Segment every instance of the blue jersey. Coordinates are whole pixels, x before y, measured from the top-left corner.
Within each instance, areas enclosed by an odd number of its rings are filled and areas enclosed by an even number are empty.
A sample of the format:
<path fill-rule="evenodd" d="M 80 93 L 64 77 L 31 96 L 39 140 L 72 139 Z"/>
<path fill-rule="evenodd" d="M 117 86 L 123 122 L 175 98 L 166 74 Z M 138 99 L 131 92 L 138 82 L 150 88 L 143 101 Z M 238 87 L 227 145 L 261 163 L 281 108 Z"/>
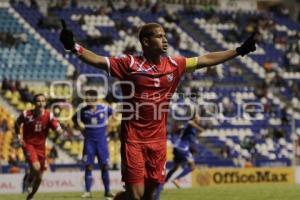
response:
<path fill-rule="evenodd" d="M 85 125 L 85 128 L 83 132 L 85 139 L 98 140 L 96 141 L 103 140 L 101 141 L 106 141 L 106 133 L 107 121 L 109 117 L 110 116 L 111 116 L 113 111 L 110 107 L 103 105 L 99 104 L 101 105 L 97 105 L 95 110 L 93 110 L 88 106 L 82 108 L 76 116 L 77 119 L 73 119 L 75 120 L 79 120 L 78 119 Z"/>
<path fill-rule="evenodd" d="M 196 150 L 197 148 L 197 144 L 198 144 L 196 136 L 197 134 L 197 129 L 188 124 L 187 124 L 181 132 L 180 134 L 174 136 L 173 141 L 172 140 L 174 147 L 173 152 L 174 156 L 173 161 L 174 159 L 174 162 L 183 164 L 189 161 L 193 161 L 193 156 L 191 152 L 191 149 Z"/>
<path fill-rule="evenodd" d="M 197 140 L 198 142 L 196 135 L 197 137 L 197 129 L 188 124 L 186 124 L 184 128 L 180 134 L 176 137 L 173 139 L 174 147 L 175 148 L 180 151 L 185 152 L 189 152 L 190 150 L 190 148 L 194 148 L 198 144 Z"/>

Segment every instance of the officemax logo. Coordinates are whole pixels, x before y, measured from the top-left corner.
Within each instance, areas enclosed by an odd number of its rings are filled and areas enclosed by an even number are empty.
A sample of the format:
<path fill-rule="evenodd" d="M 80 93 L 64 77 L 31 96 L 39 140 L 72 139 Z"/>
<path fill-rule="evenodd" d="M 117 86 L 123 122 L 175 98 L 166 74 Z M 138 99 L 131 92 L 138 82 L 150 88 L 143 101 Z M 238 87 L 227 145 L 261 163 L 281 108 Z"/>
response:
<path fill-rule="evenodd" d="M 213 175 L 213 180 L 215 184 L 234 183 L 259 183 L 278 182 L 282 182 L 280 183 L 288 182 L 288 174 L 286 173 L 274 173 L 270 171 L 266 170 L 267 171 L 256 171 L 251 174 L 243 174 L 239 172 L 215 172 Z"/>

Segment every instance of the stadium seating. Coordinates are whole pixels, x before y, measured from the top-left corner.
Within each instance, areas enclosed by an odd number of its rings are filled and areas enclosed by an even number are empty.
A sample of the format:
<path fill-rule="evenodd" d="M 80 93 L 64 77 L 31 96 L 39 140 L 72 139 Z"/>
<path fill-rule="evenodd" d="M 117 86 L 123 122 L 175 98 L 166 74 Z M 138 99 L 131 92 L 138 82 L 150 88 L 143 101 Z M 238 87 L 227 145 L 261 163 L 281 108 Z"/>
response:
<path fill-rule="evenodd" d="M 181 103 L 201 105 L 205 102 L 217 105 L 217 109 L 222 109 L 229 103 L 232 109 L 229 114 L 222 112 L 213 118 L 206 116 L 209 125 L 200 138 L 199 153 L 196 157 L 197 163 L 212 166 L 239 166 L 249 159 L 254 159 L 254 164 L 259 166 L 263 162 L 269 162 L 278 161 L 290 166 L 293 153 L 293 147 L 292 143 L 295 136 L 291 129 L 291 119 L 295 117 L 295 124 L 299 131 L 300 121 L 300 115 L 292 109 L 286 107 L 290 100 L 295 109 L 299 104 L 299 96 L 293 95 L 290 81 L 299 84 L 300 73 L 287 70 L 283 59 L 285 52 L 279 43 L 259 43 L 257 51 L 249 56 L 239 58 L 233 63 L 226 63 L 212 72 L 203 70 L 192 74 L 188 74 L 183 78 L 182 85 L 178 90 L 178 95 L 174 96 L 171 108 L 183 115 L 188 112 L 175 103 Z M 248 19 L 263 15 L 258 12 L 239 13 L 230 11 L 213 13 L 213 18 L 219 18 L 218 22 L 212 22 L 205 12 L 190 13 L 178 12 L 180 23 L 169 21 L 163 13 L 137 13 L 133 11 L 119 12 L 114 12 L 107 15 L 98 15 L 90 8 L 69 8 L 61 10 L 54 10 L 56 17 L 65 19 L 70 29 L 74 30 L 76 39 L 81 42 L 88 43 L 88 47 L 94 51 L 106 56 L 116 56 L 121 54 L 129 48 L 134 47 L 133 53 L 140 52 L 137 37 L 133 34 L 138 26 L 144 23 L 153 21 L 161 23 L 166 29 L 167 36 L 170 43 L 169 54 L 180 54 L 188 57 L 206 53 L 212 50 L 219 50 L 236 47 L 241 41 L 237 40 L 229 42 L 225 39 L 231 31 L 247 25 Z M 1 54 L 0 60 L 7 61 L 6 65 L 12 67 L 6 68 L 2 63 L 1 69 L 8 78 L 12 74 L 27 71 L 22 66 L 32 66 L 30 76 L 25 74 L 27 78 L 12 76 L 23 80 L 38 80 L 66 79 L 66 67 L 62 57 L 55 59 L 51 53 L 52 47 L 68 60 L 81 73 L 104 73 L 85 64 L 84 64 L 75 56 L 65 54 L 58 39 L 60 31 L 53 29 L 46 29 L 38 26 L 38 22 L 42 17 L 41 13 L 22 4 L 16 4 L 12 7 L 27 21 L 23 24 L 21 19 L 11 11 L 0 10 L 0 16 L 9 16 L 12 23 L 0 25 L 4 30 L 19 32 L 26 32 L 29 42 L 11 50 L 0 48 Z M 270 17 L 274 23 L 276 34 L 289 36 L 300 30 L 299 25 L 286 18 L 274 15 Z M 82 137 L 81 140 L 59 140 L 55 141 L 71 155 L 79 159 L 82 148 Z M 3 95 L 18 109 L 22 109 L 28 105 L 18 102 L 18 95 L 8 91 Z M 247 104 L 254 109 L 256 105 L 262 105 L 263 112 L 253 113 L 245 108 L 241 118 L 236 117 L 239 106 Z M 274 75 L 266 70 L 270 64 L 275 67 L 274 71 L 281 75 L 283 83 L 282 87 L 275 87 L 272 82 Z M 255 84 L 269 79 L 267 92 L 261 96 L 257 94 L 259 88 Z M 93 37 L 108 38 L 113 42 L 103 45 L 96 43 L 89 43 L 87 39 Z M 247 149 L 242 145 L 248 137 L 255 142 L 252 149 Z M 268 135 L 273 133 L 274 129 L 281 129 L 285 134 L 279 138 Z M 67 88 L 55 88 L 55 94 L 63 95 L 68 93 Z M 36 38 L 26 23 L 30 24 L 39 34 L 41 38 Z M 225 145 L 229 147 L 228 155 L 224 157 L 220 152 Z M 231 16 L 240 15 L 244 16 L 231 21 Z M 50 92 L 47 87 L 40 90 Z M 238 39 L 245 40 L 246 35 Z M 21 56 L 29 56 L 26 60 Z M 200 39 L 206 37 L 206 42 Z M 186 21 L 191 22 L 187 26 Z M 33 74 L 38 70 L 37 75 Z M 43 39 L 47 41 L 46 45 Z M 180 36 L 179 40 L 176 35 Z"/>
<path fill-rule="evenodd" d="M 0 8 L 0 34 L 8 34 L 8 36 L 12 40 L 12 44 L 5 44 L 10 40 L 8 39 L 2 42 L 0 49 L 0 70 L 1 78 L 6 77 L 14 80 L 18 79 L 20 80 L 41 81 L 60 80 L 66 78 L 67 70 L 67 65 L 62 63 L 62 58 L 55 58 L 50 48 L 39 35 L 34 32 L 19 15 L 15 13 L 13 9 Z"/>
<path fill-rule="evenodd" d="M 0 108 L 0 114 L 1 112 L 0 119 L 1 126 L 0 129 L 0 150 L 1 160 L 3 161 L 2 164 L 8 163 L 12 154 L 15 154 L 18 161 L 24 161 L 24 156 L 22 150 L 22 148 L 15 146 L 15 147 L 11 144 L 13 144 L 13 138 L 14 122 L 14 118 L 5 108 L 1 107 Z"/>
<path fill-rule="evenodd" d="M 277 71 L 277 73 L 280 73 L 283 78 L 283 84 L 287 86 L 281 87 L 280 90 L 281 94 L 288 98 L 291 98 L 293 93 L 291 93 L 289 88 L 287 82 L 291 80 L 300 78 L 300 72 L 290 72 L 285 69 L 288 68 L 287 63 L 284 62 L 287 47 L 286 46 L 290 45 L 289 43 L 285 44 L 285 47 L 281 48 L 276 40 L 269 41 L 271 36 L 266 36 L 268 40 L 260 43 L 257 51 L 249 57 L 239 59 L 244 64 L 240 66 L 246 67 L 250 70 L 255 73 L 257 79 L 265 79 L 269 76 L 268 71 L 264 68 L 267 62 L 273 62 L 273 71 Z M 250 20 L 251 22 L 251 18 L 255 18 L 259 19 L 259 17 L 263 18 L 259 12 L 249 13 L 244 15 L 243 22 L 238 22 L 241 24 L 237 24 L 238 19 L 228 20 L 232 16 L 236 15 L 236 12 L 228 12 L 224 13 L 216 13 L 219 19 L 219 22 L 210 22 L 201 15 L 202 14 L 188 15 L 189 19 L 195 23 L 193 27 L 199 31 L 204 32 L 213 39 L 212 41 L 222 47 L 227 49 L 236 47 L 240 41 L 231 42 L 227 42 L 225 38 L 229 31 L 234 31 L 236 32 L 241 31 L 241 27 L 245 27 Z M 270 30 L 265 30 L 266 34 L 272 35 L 273 33 L 275 38 L 279 38 L 281 36 L 290 37 L 296 34 L 300 29 L 299 24 L 288 20 L 283 17 L 275 16 L 269 19 L 274 22 L 274 31 Z M 283 24 L 284 21 L 287 24 Z M 267 54 L 269 56 L 264 56 Z M 221 19 L 228 19 L 224 20 Z"/>
<path fill-rule="evenodd" d="M 206 142 L 212 143 L 216 147 L 222 147 L 226 144 L 232 149 L 229 156 L 234 159 L 244 158 L 246 159 L 251 157 L 250 152 L 244 149 L 240 148 L 240 145 L 245 138 L 246 137 L 250 137 L 254 139 L 256 144 L 253 150 L 256 158 L 267 159 L 272 160 L 284 158 L 288 160 L 292 158 L 293 154 L 292 155 L 293 148 L 291 138 L 291 130 L 289 125 L 283 125 L 281 121 L 282 114 L 280 107 L 280 102 L 277 98 L 259 99 L 255 96 L 253 88 L 233 89 L 225 89 L 219 90 L 210 88 L 210 89 L 201 91 L 201 97 L 195 98 L 196 105 L 204 105 L 203 102 L 210 103 L 210 105 L 218 106 L 218 109 L 224 109 L 224 97 L 230 98 L 230 102 L 239 102 L 241 106 L 244 103 L 260 103 L 264 106 L 268 105 L 272 105 L 272 111 L 257 113 L 253 116 L 251 120 L 247 120 L 248 113 L 244 109 L 241 114 L 245 117 L 240 116 L 237 109 L 233 108 L 233 112 L 232 115 L 225 115 L 217 113 L 217 115 L 209 116 L 203 116 L 203 120 L 211 121 L 214 125 L 205 131 L 201 136 L 210 138 Z M 268 131 L 269 127 L 284 128 L 285 135 L 277 141 L 277 139 L 270 136 L 265 135 L 265 132 Z M 178 110 L 181 108 L 176 107 L 176 103 L 181 102 L 189 103 L 190 98 L 187 98 L 182 101 L 173 102 L 173 109 Z M 281 145 L 273 145 L 279 142 Z M 233 106 L 239 108 L 237 104 Z M 205 163 L 210 163 L 210 159 Z"/>

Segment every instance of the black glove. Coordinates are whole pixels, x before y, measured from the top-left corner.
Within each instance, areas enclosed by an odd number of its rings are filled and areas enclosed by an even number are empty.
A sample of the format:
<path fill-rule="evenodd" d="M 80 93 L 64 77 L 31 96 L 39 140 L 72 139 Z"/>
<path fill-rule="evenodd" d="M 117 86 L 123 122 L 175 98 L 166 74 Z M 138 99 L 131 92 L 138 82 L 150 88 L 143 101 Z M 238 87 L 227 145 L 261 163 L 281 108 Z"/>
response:
<path fill-rule="evenodd" d="M 63 45 L 66 50 L 74 51 L 75 47 L 75 43 L 73 33 L 71 30 L 67 29 L 67 26 L 64 20 L 62 18 L 61 20 L 62 26 L 63 28 L 60 34 L 60 41 L 61 41 Z"/>
<path fill-rule="evenodd" d="M 251 52 L 254 52 L 256 49 L 255 42 L 256 44 L 255 38 L 254 38 L 256 34 L 256 32 L 253 32 L 249 38 L 248 36 L 248 38 L 241 46 L 236 48 L 237 53 L 242 56 L 243 56 Z"/>

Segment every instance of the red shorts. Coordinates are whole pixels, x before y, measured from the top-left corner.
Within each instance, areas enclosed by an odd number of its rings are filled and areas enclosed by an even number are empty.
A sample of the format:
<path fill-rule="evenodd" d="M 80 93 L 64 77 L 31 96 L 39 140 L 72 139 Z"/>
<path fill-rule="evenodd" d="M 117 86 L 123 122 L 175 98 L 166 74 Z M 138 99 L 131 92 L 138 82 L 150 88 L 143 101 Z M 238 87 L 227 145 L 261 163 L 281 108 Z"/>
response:
<path fill-rule="evenodd" d="M 41 167 L 41 171 L 47 170 L 46 169 L 45 162 L 46 158 L 45 153 L 45 148 L 40 148 L 31 144 L 26 143 L 25 146 L 23 146 L 24 153 L 27 160 L 30 165 L 31 165 L 36 162 L 39 162 Z"/>
<path fill-rule="evenodd" d="M 159 141 L 161 142 L 145 143 L 138 143 L 122 142 L 121 146 L 122 168 L 122 181 L 129 184 L 144 184 L 146 180 L 158 183 L 163 183 L 165 178 L 165 174 L 166 170 L 165 171 L 166 159 L 166 141 Z"/>

